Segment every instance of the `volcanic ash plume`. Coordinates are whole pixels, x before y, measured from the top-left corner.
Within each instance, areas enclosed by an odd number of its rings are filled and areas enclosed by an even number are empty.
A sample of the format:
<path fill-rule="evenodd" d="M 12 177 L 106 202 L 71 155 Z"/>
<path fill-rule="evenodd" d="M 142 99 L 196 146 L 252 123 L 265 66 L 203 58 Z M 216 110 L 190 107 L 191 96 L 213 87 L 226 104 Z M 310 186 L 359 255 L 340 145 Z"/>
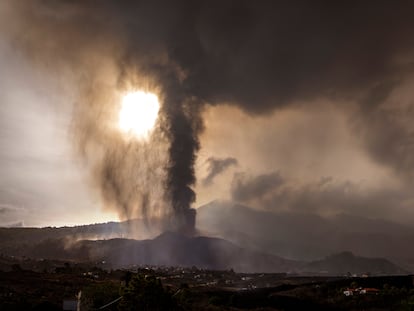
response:
<path fill-rule="evenodd" d="M 85 101 L 86 95 L 78 105 L 74 115 L 74 129 L 80 150 L 92 167 L 94 185 L 98 188 L 107 207 L 117 209 L 123 219 L 143 218 L 151 229 L 172 230 L 179 231 L 186 234 L 193 234 L 195 230 L 195 210 L 190 207 L 195 200 L 195 194 L 191 187 L 195 184 L 194 164 L 199 146 L 198 135 L 202 128 L 202 122 L 200 116 L 200 107 L 180 93 L 179 83 L 174 78 L 157 80 L 160 95 L 161 107 L 156 125 L 148 137 L 141 139 L 104 125 L 117 123 L 114 116 L 117 116 L 116 103 L 120 99 L 106 100 L 99 100 L 101 96 L 108 98 L 109 94 L 101 95 L 102 90 L 92 95 L 90 102 Z M 166 87 L 174 81 L 175 88 Z M 95 122 L 98 115 L 101 122 Z"/>
<path fill-rule="evenodd" d="M 202 128 L 200 113 L 202 105 L 186 83 L 184 67 L 173 58 L 177 40 L 187 27 L 184 16 L 192 12 L 192 6 L 187 11 L 185 3 L 178 5 L 165 3 L 165 10 L 159 10 L 161 3 L 128 3 L 120 5 L 115 1 L 104 1 L 99 7 L 88 2 L 46 1 L 38 0 L 26 5 L 11 2 L 6 5 L 7 10 L 1 15 L 8 18 L 7 36 L 21 48 L 32 61 L 33 65 L 63 81 L 65 93 L 60 96 L 65 104 L 72 106 L 73 102 L 65 102 L 65 97 L 75 98 L 72 123 L 70 132 L 77 149 L 91 171 L 93 188 L 97 189 L 106 209 L 116 209 L 122 219 L 144 218 L 148 224 L 155 224 L 154 219 L 163 219 L 161 227 L 190 233 L 194 232 L 195 212 L 190 206 L 195 200 L 195 194 L 191 187 L 195 182 L 194 163 L 199 146 L 198 135 Z M 137 90 L 154 93 L 159 97 L 161 107 L 155 126 L 147 139 L 136 139 L 122 132 L 118 123 L 121 102 L 124 95 Z"/>
<path fill-rule="evenodd" d="M 190 234 L 194 233 L 195 219 L 195 210 L 191 209 L 191 205 L 195 200 L 196 196 L 191 187 L 196 181 L 194 166 L 196 158 L 196 154 L 199 149 L 198 135 L 202 128 L 202 123 L 198 109 L 191 108 L 197 106 L 185 99 L 170 97 L 170 101 L 166 101 L 164 109 L 166 123 L 164 127 L 170 143 L 169 150 L 169 162 L 167 168 L 167 197 L 169 202 L 171 202 L 173 211 L 175 216 L 174 225 L 177 229 L 185 233 Z"/>
<path fill-rule="evenodd" d="M 391 102 L 388 108 L 384 105 L 403 80 L 411 82 L 414 72 L 412 68 L 413 32 L 412 4 L 408 2 L 394 6 L 380 2 L 373 6 L 362 1 L 332 6 L 320 3 L 316 6 L 305 1 L 193 1 L 189 0 L 169 1 L 160 0 L 123 2 L 112 0 L 99 1 L 99 6 L 92 1 L 34 0 L 29 2 L 1 1 L 0 30 L 36 64 L 54 75 L 62 84 L 67 96 L 78 96 L 74 114 L 74 137 L 93 172 L 94 184 L 101 193 L 106 206 L 117 209 L 124 218 L 143 217 L 147 219 L 157 216 L 168 220 L 170 228 L 189 232 L 193 231 L 195 212 L 190 208 L 196 197 L 191 188 L 195 182 L 194 163 L 199 146 L 198 137 L 202 128 L 200 112 L 204 105 L 234 105 L 251 115 L 263 115 L 289 106 L 296 107 L 302 103 L 313 103 L 325 98 L 334 103 L 340 110 L 353 115 L 361 143 L 375 162 L 389 167 L 411 183 L 413 172 L 412 149 L 411 103 L 406 111 Z M 126 139 L 115 124 L 119 111 L 120 93 L 141 90 L 155 93 L 160 97 L 161 108 L 156 127 L 147 142 Z"/>

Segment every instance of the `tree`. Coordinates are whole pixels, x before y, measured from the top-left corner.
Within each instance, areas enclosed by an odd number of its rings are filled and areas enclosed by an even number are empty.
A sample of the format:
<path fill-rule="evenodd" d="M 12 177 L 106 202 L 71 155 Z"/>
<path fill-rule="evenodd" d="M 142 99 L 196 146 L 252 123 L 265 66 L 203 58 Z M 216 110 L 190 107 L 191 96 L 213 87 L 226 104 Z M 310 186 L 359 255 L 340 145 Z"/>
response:
<path fill-rule="evenodd" d="M 165 290 L 160 281 L 153 276 L 135 275 L 130 281 L 128 285 L 124 287 L 121 291 L 123 298 L 120 303 L 118 309 L 124 311 L 141 310 L 145 311 L 172 310 L 179 310 L 176 302 L 168 291 Z"/>
<path fill-rule="evenodd" d="M 93 283 L 83 289 L 81 298 L 83 307 L 88 306 L 93 309 L 97 309 L 102 306 L 114 300 L 119 297 L 119 286 L 117 283 L 109 282 L 103 282 L 99 283 Z M 107 310 L 116 310 L 116 304 L 106 309 Z"/>

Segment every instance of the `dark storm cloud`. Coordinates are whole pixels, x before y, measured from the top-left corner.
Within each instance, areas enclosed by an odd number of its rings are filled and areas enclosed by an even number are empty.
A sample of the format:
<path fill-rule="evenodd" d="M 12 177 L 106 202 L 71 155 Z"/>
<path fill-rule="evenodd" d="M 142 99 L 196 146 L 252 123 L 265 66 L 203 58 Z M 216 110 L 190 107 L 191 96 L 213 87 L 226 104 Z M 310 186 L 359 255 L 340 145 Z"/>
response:
<path fill-rule="evenodd" d="M 409 102 L 404 102 L 393 100 L 392 96 L 392 92 L 395 85 L 381 85 L 373 89 L 362 104 L 358 112 L 353 117 L 351 124 L 355 132 L 359 134 L 363 141 L 366 149 L 376 161 L 392 168 L 399 176 L 403 177 L 405 181 L 412 182 L 414 175 L 414 127 L 412 123 L 414 116 L 414 103 L 411 99 Z"/>
<path fill-rule="evenodd" d="M 202 181 L 205 186 L 211 185 L 215 177 L 223 172 L 229 168 L 229 167 L 237 165 L 238 163 L 237 159 L 233 158 L 234 157 L 229 157 L 221 159 L 212 157 L 211 157 L 206 160 L 206 161 L 208 165 L 208 174 Z"/>
<path fill-rule="evenodd" d="M 211 103 L 223 101 L 233 102 L 252 112 L 268 111 L 295 100 L 322 95 L 353 96 L 353 92 L 368 90 L 379 83 L 395 81 L 412 68 L 412 58 L 402 63 L 398 60 L 408 56 L 414 46 L 412 13 L 414 5 L 405 1 L 390 2 L 386 1 L 333 3 L 329 1 L 262 1 L 258 2 L 242 1 L 139 1 L 120 4 L 115 1 L 101 1 L 99 7 L 88 1 L 61 2 L 41 1 L 43 10 L 37 9 L 44 15 L 51 12 L 59 14 L 54 23 L 73 35 L 65 41 L 86 44 L 89 38 L 94 42 L 104 39 L 121 42 L 123 50 L 119 65 L 145 68 L 163 81 L 175 80 L 173 64 L 183 71 L 179 91 L 188 96 L 196 96 Z M 168 57 L 168 62 L 162 63 L 162 56 Z"/>
<path fill-rule="evenodd" d="M 193 92 L 211 102 L 222 101 L 233 102 L 252 112 L 261 112 L 270 110 L 295 100 L 324 95 L 353 96 L 348 92 L 354 92 L 373 87 L 376 83 L 396 79 L 406 66 L 399 66 L 396 62 L 396 57 L 408 52 L 413 46 L 412 32 L 414 24 L 411 18 L 412 5 L 402 2 L 390 4 L 389 2 L 361 3 L 353 1 L 341 4 L 321 1 L 317 2 L 294 1 L 284 2 L 264 1 L 260 2 L 242 1 L 213 2 L 201 7 L 199 15 L 195 20 L 195 24 L 188 28 L 187 33 L 195 28 L 196 32 L 189 35 L 192 40 L 175 48 L 172 55 L 182 67 L 188 69 L 187 81 Z"/>
<path fill-rule="evenodd" d="M 358 102 L 360 106 L 358 113 L 354 118 L 359 121 L 360 129 L 355 135 L 363 134 L 361 138 L 368 151 L 377 162 L 395 169 L 400 174 L 412 176 L 414 166 L 412 160 L 412 129 L 403 128 L 397 111 L 385 111 L 380 108 L 391 92 L 413 71 L 413 62 L 412 56 L 414 23 L 409 12 L 413 12 L 413 4 L 401 1 L 392 3 L 383 1 L 373 3 L 350 1 L 341 4 L 324 1 L 311 2 L 297 1 L 285 2 L 281 1 L 243 2 L 224 1 L 202 6 L 195 21 L 195 34 L 191 26 L 187 32 L 192 41 L 175 46 L 170 55 L 187 73 L 185 83 L 193 94 L 211 103 L 230 102 L 251 113 L 263 113 L 292 103 L 326 96 L 334 100 L 338 98 Z M 411 106 L 410 117 L 414 116 Z"/>
<path fill-rule="evenodd" d="M 342 3 L 327 1 L 138 1 L 131 2 L 100 1 L 98 6 L 94 1 L 40 1 L 14 4 L 16 9 L 6 25 L 16 45 L 25 47 L 32 55 L 34 60 L 53 70 L 62 66 L 68 66 L 81 75 L 82 93 L 79 102 L 89 109 L 80 109 L 81 129 L 84 146 L 91 141 L 101 144 L 108 142 L 98 125 L 92 125 L 96 115 L 104 110 L 98 106 L 112 97 L 105 84 L 98 84 L 102 64 L 94 62 L 101 57 L 111 59 L 117 68 L 116 84 L 122 89 L 131 81 L 141 82 L 143 78 L 149 86 L 156 86 L 160 91 L 163 103 L 160 130 L 169 141 L 168 162 L 165 166 L 167 190 L 166 197 L 175 212 L 185 219 L 196 196 L 192 188 L 195 182 L 194 164 L 199 146 L 198 138 L 203 128 L 201 113 L 205 104 L 231 103 L 252 114 L 263 114 L 296 102 L 325 97 L 359 102 L 360 106 L 355 118 L 358 131 L 362 133 L 362 141 L 373 158 L 401 172 L 412 172 L 412 136 L 397 115 L 395 119 L 380 107 L 387 95 L 409 75 L 413 68 L 414 22 L 412 15 L 414 3 L 402 1 L 347 1 Z M 121 150 L 115 159 L 106 160 L 100 169 L 102 184 L 109 185 L 115 201 L 123 205 L 130 205 L 136 189 L 129 193 L 122 193 L 126 188 L 124 175 L 118 179 L 119 171 L 112 169 L 113 163 L 120 163 L 124 154 Z M 281 183 L 277 175 L 270 174 L 263 184 Z M 390 86 L 381 97 L 375 92 L 382 85 Z M 260 187 L 254 190 L 264 195 L 266 191 Z"/>

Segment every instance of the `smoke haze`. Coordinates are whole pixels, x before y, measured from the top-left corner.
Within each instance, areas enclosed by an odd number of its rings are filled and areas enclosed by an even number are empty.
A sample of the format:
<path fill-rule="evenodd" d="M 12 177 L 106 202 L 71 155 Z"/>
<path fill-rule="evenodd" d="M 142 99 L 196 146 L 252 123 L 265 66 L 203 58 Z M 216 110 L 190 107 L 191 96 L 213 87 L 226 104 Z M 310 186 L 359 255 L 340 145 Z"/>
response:
<path fill-rule="evenodd" d="M 116 211 L 121 218 L 165 218 L 168 226 L 188 232 L 194 231 L 194 207 L 217 198 L 228 199 L 271 211 L 304 211 L 317 214 L 345 213 L 390 218 L 399 222 L 411 222 L 414 199 L 411 194 L 414 166 L 413 155 L 414 141 L 412 88 L 414 84 L 413 74 L 414 22 L 412 18 L 413 4 L 402 1 L 390 1 L 333 3 L 326 1 L 139 1 L 120 3 L 116 1 L 57 1 L 37 0 L 29 3 L 5 1 L 1 4 L 0 23 L 1 43 L 9 49 L 18 52 L 18 56 L 4 53 L 3 64 L 14 57 L 24 60 L 33 72 L 28 76 L 42 84 L 40 98 L 51 98 L 50 107 L 72 117 L 57 127 L 68 132 L 91 177 L 91 183 L 107 211 Z M 148 141 L 135 140 L 119 132 L 116 124 L 122 94 L 135 88 L 156 93 L 161 103 L 161 111 L 154 131 Z M 28 78 L 21 73 L 7 92 L 17 94 Z M 1 149 L 10 151 L 1 160 L 8 164 L 12 142 L 3 140 Z M 3 105 L 3 120 L 18 108 Z M 6 177 L 21 176 L 31 172 L 10 172 L 3 168 Z M 43 108 L 30 104 L 28 110 L 41 115 Z M 0 203 L 9 204 L 12 198 Z M 21 195 L 8 193 L 13 198 Z M 32 125 L 41 122 L 29 120 Z"/>

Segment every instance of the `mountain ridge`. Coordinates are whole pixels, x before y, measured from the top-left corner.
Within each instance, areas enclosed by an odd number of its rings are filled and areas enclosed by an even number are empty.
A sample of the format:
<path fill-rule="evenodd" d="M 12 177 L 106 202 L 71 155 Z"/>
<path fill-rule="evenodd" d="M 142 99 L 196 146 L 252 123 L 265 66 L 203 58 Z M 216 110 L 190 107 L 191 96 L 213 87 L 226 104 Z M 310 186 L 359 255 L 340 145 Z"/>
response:
<path fill-rule="evenodd" d="M 74 241 L 67 238 L 50 238 L 28 243 L 24 242 L 13 246 L 4 247 L 4 239 L 0 239 L 0 248 L 3 254 L 39 259 L 54 259 L 74 261 L 107 262 L 109 268 L 126 268 L 136 266 L 170 266 L 195 267 L 212 270 L 226 270 L 233 269 L 238 272 L 277 273 L 297 273 L 335 275 L 341 275 L 347 272 L 355 273 L 388 274 L 406 274 L 404 270 L 385 259 L 373 259 L 359 257 L 346 265 L 346 269 L 337 261 L 327 258 L 312 262 L 290 260 L 279 256 L 244 248 L 224 239 L 220 238 L 201 236 L 190 237 L 174 232 L 165 232 L 152 239 L 136 240 L 137 239 L 116 238 L 97 240 L 86 240 L 82 239 Z M 351 259 L 357 256 L 352 255 Z"/>
<path fill-rule="evenodd" d="M 212 236 L 221 237 L 244 247 L 254 248 L 256 250 L 265 250 L 269 253 L 294 260 L 303 260 L 310 261 L 317 260 L 326 256 L 348 250 L 358 255 L 366 257 L 383 257 L 402 265 L 404 269 L 414 271 L 414 251 L 411 246 L 414 236 L 414 228 L 380 219 L 373 219 L 343 214 L 327 217 L 311 214 L 288 212 L 273 212 L 254 209 L 230 202 L 213 201 L 198 208 L 197 223 L 200 230 Z"/>

